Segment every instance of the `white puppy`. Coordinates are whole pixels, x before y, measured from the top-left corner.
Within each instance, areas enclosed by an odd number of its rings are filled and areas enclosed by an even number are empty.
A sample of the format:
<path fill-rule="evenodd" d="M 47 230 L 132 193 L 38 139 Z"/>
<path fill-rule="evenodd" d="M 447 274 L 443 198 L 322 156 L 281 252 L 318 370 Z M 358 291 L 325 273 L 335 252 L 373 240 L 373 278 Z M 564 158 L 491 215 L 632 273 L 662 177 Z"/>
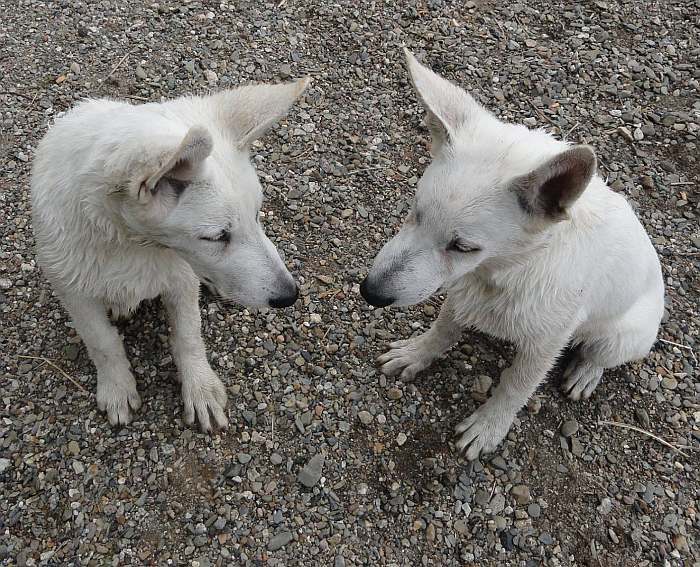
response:
<path fill-rule="evenodd" d="M 141 403 L 120 336 L 107 317 L 128 315 L 145 299 L 162 296 L 172 328 L 171 343 L 181 382 L 185 423 L 192 424 L 196 417 L 203 430 L 227 426 L 225 387 L 207 362 L 198 304 L 200 279 L 223 297 L 251 306 L 285 307 L 297 300 L 297 286 L 258 220 L 263 192 L 247 152 L 251 144 L 286 113 L 308 84 L 307 79 L 287 84 L 246 86 L 204 97 L 185 97 L 160 104 L 135 105 L 109 100 L 84 101 L 57 121 L 40 143 L 34 164 L 32 184 L 33 220 L 39 263 L 71 316 L 97 368 L 97 402 L 112 424 L 127 424 Z"/>
<path fill-rule="evenodd" d="M 398 234 L 382 248 L 360 290 L 369 303 L 377 306 L 416 304 L 442 289 L 448 295 L 439 316 L 426 334 L 394 344 L 379 360 L 385 373 L 410 380 L 457 341 L 463 328 L 473 328 L 517 344 L 517 352 L 512 366 L 504 371 L 490 399 L 457 426 L 457 447 L 473 460 L 483 451 L 492 451 L 506 435 L 518 410 L 525 404 L 568 344 L 578 346 L 576 358 L 566 371 L 564 388 L 572 399 L 588 398 L 599 382 L 604 369 L 646 356 L 654 343 L 665 304 L 660 263 L 651 242 L 625 198 L 611 191 L 596 174 L 596 160 L 591 147 L 566 145 L 543 132 L 500 122 L 464 91 L 418 63 L 409 52 L 405 52 L 413 83 L 427 113 L 426 121 L 431 132 L 433 160 L 420 181 L 413 208 Z"/>

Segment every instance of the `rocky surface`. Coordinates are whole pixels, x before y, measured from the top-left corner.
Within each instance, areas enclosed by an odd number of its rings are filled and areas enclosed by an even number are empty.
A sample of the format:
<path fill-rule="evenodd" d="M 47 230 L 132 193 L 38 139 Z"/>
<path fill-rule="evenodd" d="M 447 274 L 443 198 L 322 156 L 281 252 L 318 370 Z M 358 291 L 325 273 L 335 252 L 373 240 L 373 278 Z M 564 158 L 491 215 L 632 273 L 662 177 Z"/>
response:
<path fill-rule="evenodd" d="M 697 565 L 700 560 L 700 415 L 698 283 L 700 244 L 698 197 L 699 61 L 698 0 L 555 2 L 349 1 L 70 1 L 0 0 L 1 121 L 0 248 L 0 563 L 8 565 L 297 565 L 312 561 L 320 565 Z M 558 390 L 558 371 L 519 416 L 498 453 L 468 464 L 450 446 L 452 427 L 477 407 L 514 353 L 509 346 L 473 333 L 413 385 L 380 376 L 373 362 L 390 341 L 428 328 L 440 299 L 412 309 L 371 309 L 360 299 L 358 286 L 375 252 L 399 226 L 427 158 L 421 110 L 407 80 L 399 50 L 403 43 L 439 72 L 463 85 L 503 119 L 523 122 L 596 147 L 602 176 L 633 202 L 661 257 L 668 291 L 667 312 L 655 351 L 642 362 L 608 372 L 590 402 L 569 403 Z M 293 309 L 255 313 L 204 298 L 201 310 L 210 359 L 228 386 L 231 430 L 210 438 L 184 426 L 162 307 L 158 301 L 144 304 L 132 320 L 120 325 L 145 404 L 130 426 L 113 430 L 95 407 L 95 368 L 34 261 L 28 196 L 29 172 L 36 144 L 56 116 L 84 97 L 122 97 L 136 103 L 256 81 L 282 80 L 311 74 L 315 81 L 289 117 L 254 148 L 254 159 L 266 190 L 265 225 L 301 283 L 302 297 Z M 672 449 L 647 435 L 622 426 L 635 426 L 677 447 Z"/>

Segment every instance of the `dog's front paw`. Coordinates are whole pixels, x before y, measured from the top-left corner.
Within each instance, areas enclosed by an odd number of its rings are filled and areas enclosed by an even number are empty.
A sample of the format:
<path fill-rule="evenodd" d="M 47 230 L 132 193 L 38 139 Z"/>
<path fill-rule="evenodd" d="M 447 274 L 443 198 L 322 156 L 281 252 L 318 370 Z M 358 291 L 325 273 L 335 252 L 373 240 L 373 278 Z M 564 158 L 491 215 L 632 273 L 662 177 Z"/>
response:
<path fill-rule="evenodd" d="M 516 412 L 491 398 L 456 427 L 456 434 L 462 434 L 455 446 L 460 452 L 464 451 L 467 460 L 475 460 L 483 453 L 492 452 L 504 438 L 509 430 Z"/>
<path fill-rule="evenodd" d="M 209 368 L 202 371 L 183 374 L 181 378 L 182 384 L 182 394 L 184 406 L 184 420 L 186 424 L 193 425 L 196 417 L 203 432 L 210 432 L 213 428 L 224 429 L 228 428 L 228 421 L 225 411 L 227 396 L 225 387 L 214 371 Z"/>
<path fill-rule="evenodd" d="M 136 387 L 136 382 L 131 372 L 124 375 L 107 375 L 104 373 L 98 374 L 97 393 L 96 397 L 98 407 L 101 411 L 105 411 L 111 425 L 127 425 L 131 420 L 131 411 L 137 411 L 141 406 L 141 400 Z"/>
<path fill-rule="evenodd" d="M 420 372 L 428 367 L 433 362 L 435 355 L 426 348 L 425 342 L 422 336 L 416 338 L 390 343 L 390 350 L 378 357 L 377 361 L 381 366 L 381 371 L 388 376 L 393 376 L 400 373 L 400 379 L 405 382 L 413 379 Z"/>

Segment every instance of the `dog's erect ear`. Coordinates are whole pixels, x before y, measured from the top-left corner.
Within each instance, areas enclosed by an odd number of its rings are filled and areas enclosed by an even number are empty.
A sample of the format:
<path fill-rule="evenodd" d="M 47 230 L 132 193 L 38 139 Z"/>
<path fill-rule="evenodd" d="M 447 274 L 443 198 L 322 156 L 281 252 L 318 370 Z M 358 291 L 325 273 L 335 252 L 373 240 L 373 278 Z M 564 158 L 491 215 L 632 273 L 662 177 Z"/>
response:
<path fill-rule="evenodd" d="M 249 85 L 212 95 L 212 99 L 217 109 L 217 114 L 229 128 L 233 130 L 237 147 L 242 150 L 249 148 L 251 144 L 288 113 L 289 109 L 308 86 L 311 80 L 308 76 L 297 81 L 271 85 L 267 84 Z"/>
<path fill-rule="evenodd" d="M 580 196 L 588 185 L 596 170 L 596 158 L 592 148 L 584 145 L 577 145 L 551 158 L 543 164 L 528 174 L 517 178 L 512 183 L 511 188 L 515 193 L 522 208 L 529 214 L 539 218 L 557 222 L 568 218 L 567 210 Z"/>
<path fill-rule="evenodd" d="M 419 63 L 415 57 L 408 49 L 404 48 L 404 52 L 412 83 L 426 111 L 425 123 L 430 131 L 432 140 L 431 155 L 436 156 L 453 141 L 454 134 L 462 127 L 478 112 L 486 112 L 466 91 L 450 82 Z"/>
<path fill-rule="evenodd" d="M 138 192 L 138 200 L 147 201 L 161 190 L 166 180 L 180 192 L 189 180 L 193 179 L 203 162 L 211 153 L 213 144 L 211 136 L 207 130 L 199 126 L 192 126 L 179 144 L 166 159 L 141 185 Z"/>

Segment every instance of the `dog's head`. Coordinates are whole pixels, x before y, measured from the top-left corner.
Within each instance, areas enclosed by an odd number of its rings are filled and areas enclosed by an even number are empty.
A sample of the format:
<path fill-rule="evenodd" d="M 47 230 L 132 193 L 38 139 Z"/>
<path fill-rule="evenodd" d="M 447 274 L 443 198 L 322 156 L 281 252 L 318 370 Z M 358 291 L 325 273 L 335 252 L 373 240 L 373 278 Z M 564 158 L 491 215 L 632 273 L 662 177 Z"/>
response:
<path fill-rule="evenodd" d="M 130 233 L 142 239 L 145 244 L 155 244 L 172 249 L 188 262 L 201 281 L 221 296 L 248 306 L 284 307 L 293 304 L 298 294 L 297 286 L 275 247 L 265 234 L 261 223 L 260 212 L 263 195 L 260 183 L 249 157 L 249 146 L 285 114 L 307 85 L 308 79 L 286 84 L 246 86 L 208 96 L 179 99 L 163 104 L 147 147 L 140 145 L 138 150 L 142 155 L 131 157 L 129 189 L 119 191 L 119 215 L 127 225 Z"/>
<path fill-rule="evenodd" d="M 466 92 L 420 64 L 410 52 L 406 51 L 406 58 L 414 87 L 426 111 L 426 122 L 432 137 L 431 153 L 433 160 L 420 179 L 413 207 L 398 234 L 382 248 L 361 288 L 361 293 L 370 304 L 378 306 L 415 304 L 426 299 L 441 288 L 447 288 L 468 273 L 480 269 L 496 269 L 511 262 L 523 261 L 528 251 L 541 242 L 550 228 L 568 218 L 567 211 L 587 186 L 596 169 L 596 158 L 588 146 L 568 147 L 543 132 L 529 130 L 523 126 L 502 123 L 482 107 Z"/>

